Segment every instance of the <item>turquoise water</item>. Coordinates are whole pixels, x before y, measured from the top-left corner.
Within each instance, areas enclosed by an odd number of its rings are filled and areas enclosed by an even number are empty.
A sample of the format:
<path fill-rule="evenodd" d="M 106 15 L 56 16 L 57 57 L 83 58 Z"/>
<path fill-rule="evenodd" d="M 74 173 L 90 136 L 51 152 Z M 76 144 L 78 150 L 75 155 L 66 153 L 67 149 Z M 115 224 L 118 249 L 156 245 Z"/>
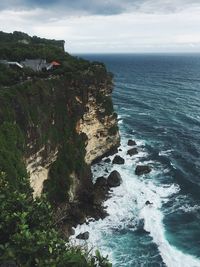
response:
<path fill-rule="evenodd" d="M 105 203 L 110 216 L 103 221 L 94 222 L 77 228 L 76 232 L 89 229 L 90 235 L 89 244 L 98 247 L 112 259 L 115 267 L 149 266 L 192 267 L 200 266 L 200 148 L 200 55 L 192 55 L 83 55 L 87 59 L 104 62 L 109 70 L 114 73 L 115 89 L 113 93 L 113 99 L 116 110 L 119 116 L 119 123 L 122 140 L 120 155 L 125 158 L 125 166 L 114 166 L 103 163 L 93 166 L 94 176 L 105 175 L 105 168 L 111 170 L 116 169 L 122 174 L 123 184 L 113 191 L 113 197 Z M 139 178 L 134 174 L 135 166 L 139 163 L 149 163 L 154 170 L 148 175 Z M 126 155 L 128 138 L 136 140 L 139 154 L 131 158 Z M 148 199 L 154 203 L 152 207 L 143 206 Z"/>

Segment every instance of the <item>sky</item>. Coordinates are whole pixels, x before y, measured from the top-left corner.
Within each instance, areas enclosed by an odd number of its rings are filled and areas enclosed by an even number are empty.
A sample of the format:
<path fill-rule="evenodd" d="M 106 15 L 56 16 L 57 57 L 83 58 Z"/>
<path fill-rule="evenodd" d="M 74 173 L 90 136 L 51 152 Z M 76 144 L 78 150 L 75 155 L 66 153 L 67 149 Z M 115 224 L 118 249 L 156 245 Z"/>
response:
<path fill-rule="evenodd" d="M 0 30 L 8 32 L 12 32 L 16 30 L 25 32 L 29 34 L 47 38 L 65 40 L 66 44 L 66 50 L 71 53 L 151 53 L 174 52 L 200 52 L 200 0 L 8 0 L 0 2 Z"/>

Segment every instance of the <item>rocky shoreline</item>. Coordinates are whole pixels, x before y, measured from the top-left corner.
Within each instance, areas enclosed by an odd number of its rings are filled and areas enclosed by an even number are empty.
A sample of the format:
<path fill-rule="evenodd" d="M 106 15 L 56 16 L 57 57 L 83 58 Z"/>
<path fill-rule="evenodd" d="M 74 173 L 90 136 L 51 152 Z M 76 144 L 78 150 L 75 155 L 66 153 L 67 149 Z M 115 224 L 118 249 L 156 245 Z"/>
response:
<path fill-rule="evenodd" d="M 109 215 L 106 211 L 105 207 L 103 207 L 103 203 L 111 197 L 112 189 L 121 185 L 123 181 L 121 175 L 116 169 L 111 172 L 105 171 L 109 174 L 107 176 L 101 176 L 97 178 L 94 184 L 94 189 L 93 193 L 94 193 L 93 205 L 92 209 L 90 203 L 88 206 L 86 205 L 87 210 L 90 211 L 84 220 L 80 220 L 74 227 L 75 227 L 79 224 L 87 223 L 92 220 L 96 220 L 103 219 Z M 103 158 L 103 162 L 107 163 L 111 163 L 113 166 L 117 164 L 125 164 L 125 160 L 117 153 L 121 151 L 120 148 L 115 148 L 109 153 L 100 158 L 93 163 L 99 163 Z M 137 143 L 133 140 L 128 140 L 127 147 L 127 154 L 131 157 L 138 154 Z M 150 165 L 136 165 L 135 171 L 134 171 L 136 175 L 141 176 L 139 175 L 144 175 L 149 173 L 153 170 Z M 89 232 L 82 232 L 75 237 L 78 239 L 87 240 L 89 237 Z M 111 162 L 110 156 L 115 156 Z M 130 153 L 130 151 L 137 151 L 137 153 Z M 71 234 L 73 235 L 74 231 L 72 230 Z"/>

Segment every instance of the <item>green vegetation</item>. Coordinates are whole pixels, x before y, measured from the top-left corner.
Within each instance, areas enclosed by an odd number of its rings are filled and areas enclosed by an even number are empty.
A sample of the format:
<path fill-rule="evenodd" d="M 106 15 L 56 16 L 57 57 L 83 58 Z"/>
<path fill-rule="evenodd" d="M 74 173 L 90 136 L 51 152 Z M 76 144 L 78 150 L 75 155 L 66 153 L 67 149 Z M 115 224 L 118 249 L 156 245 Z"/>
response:
<path fill-rule="evenodd" d="M 65 76 L 67 75 L 69 79 L 78 79 L 82 76 L 85 76 L 85 82 L 89 83 L 90 79 L 94 79 L 95 76 L 96 81 L 98 81 L 105 77 L 107 74 L 104 64 L 99 63 L 95 62 L 92 63 L 86 60 L 76 57 L 70 55 L 64 51 L 64 41 L 47 40 L 47 39 L 35 37 L 31 37 L 24 33 L 19 32 L 15 32 L 11 34 L 0 32 L 0 60 L 4 60 L 21 62 L 26 59 L 44 59 L 48 62 L 57 61 L 61 64 L 58 68 L 47 71 L 38 71 L 36 72 L 28 68 L 19 69 L 15 66 L 9 67 L 3 64 L 0 64 L 0 86 L 10 86 L 18 83 L 23 82 L 29 79 L 42 78 L 48 79 L 56 76 Z"/>
<path fill-rule="evenodd" d="M 43 147 L 51 148 L 51 150 L 59 149 L 58 157 L 56 161 L 51 167 L 49 180 L 45 183 L 45 190 L 52 203 L 61 202 L 68 199 L 68 192 L 70 185 L 70 175 L 71 171 L 84 172 L 86 167 L 84 161 L 85 150 L 84 145 L 85 139 L 84 135 L 78 135 L 75 130 L 76 123 L 82 114 L 79 110 L 81 107 L 77 105 L 75 97 L 77 93 L 74 89 L 70 90 L 65 90 L 69 85 L 69 80 L 63 77 L 50 80 L 37 80 L 28 82 L 8 88 L 0 88 L 0 121 L 3 121 L 0 125 L 0 164 L 1 170 L 7 173 L 9 178 L 18 183 L 18 179 L 26 173 L 24 164 L 22 161 L 22 154 L 28 155 L 29 151 L 26 148 L 26 144 L 34 142 L 34 150 L 38 151 Z"/>
<path fill-rule="evenodd" d="M 0 65 L 0 204 L 0 264 L 6 261 L 14 261 L 18 267 L 46 266 L 51 267 L 85 267 L 110 267 L 111 265 L 106 258 L 102 257 L 97 250 L 95 257 L 80 247 L 71 247 L 60 235 L 53 218 L 54 212 L 57 206 L 69 201 L 69 190 L 72 182 L 70 174 L 74 171 L 79 179 L 83 178 L 88 169 L 84 160 L 86 136 L 77 134 L 76 129 L 76 123 L 82 116 L 84 112 L 89 90 L 94 87 L 94 97 L 98 94 L 96 87 L 101 88 L 101 84 L 110 79 L 103 64 L 89 62 L 69 55 L 63 51 L 63 41 L 48 40 L 29 36 L 23 33 L 17 32 L 10 34 L 0 32 L 0 59 L 21 60 L 28 58 L 45 58 L 49 60 L 60 60 L 61 68 L 48 72 L 34 72 L 29 69 L 15 69 L 9 68 L 4 65 Z M 39 199 L 33 199 L 28 175 L 26 169 L 25 160 L 42 149 L 44 148 L 41 156 L 44 160 L 48 158 L 49 151 L 59 150 L 56 161 L 50 166 L 49 179 L 45 181 L 43 196 Z M 110 100 L 105 99 L 106 112 L 110 112 L 112 107 Z M 77 101 L 77 95 L 82 101 Z"/>
<path fill-rule="evenodd" d="M 0 59 L 6 59 L 10 60 L 17 61 L 23 60 L 27 58 L 44 58 L 48 60 L 62 60 L 64 53 L 65 55 L 64 48 L 64 41 L 62 41 L 48 40 L 43 38 L 39 38 L 35 36 L 31 37 L 24 33 L 20 32 L 16 32 L 8 34 L 9 33 L 0 32 Z"/>
<path fill-rule="evenodd" d="M 119 130 L 117 126 L 113 125 L 115 126 L 112 126 L 109 130 L 109 135 L 115 135 L 118 131 Z"/>
<path fill-rule="evenodd" d="M 81 247 L 73 247 L 66 243 L 59 235 L 53 224 L 52 217 L 52 207 L 44 197 L 39 199 L 33 200 L 31 194 L 27 194 L 27 190 L 21 191 L 17 190 L 15 186 L 9 182 L 5 174 L 1 172 L 0 177 L 0 230 L 0 263 L 13 262 L 18 266 L 29 267 L 39 266 L 44 267 L 93 267 L 97 266 L 108 267 L 112 266 L 107 259 L 102 257 L 97 250 L 95 257 L 89 254 L 87 250 Z M 19 182 L 25 187 L 30 189 L 26 177 Z"/>

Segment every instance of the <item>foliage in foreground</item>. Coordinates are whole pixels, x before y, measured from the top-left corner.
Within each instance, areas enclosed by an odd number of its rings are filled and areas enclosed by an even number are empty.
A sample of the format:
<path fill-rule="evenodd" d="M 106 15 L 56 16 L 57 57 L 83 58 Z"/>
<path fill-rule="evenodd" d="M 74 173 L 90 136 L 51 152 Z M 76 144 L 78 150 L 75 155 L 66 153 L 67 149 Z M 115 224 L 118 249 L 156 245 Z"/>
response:
<path fill-rule="evenodd" d="M 8 181 L 5 174 L 1 173 L 0 176 L 0 255 L 0 264 L 7 261 L 13 261 L 17 266 L 30 267 L 38 266 L 59 267 L 93 267 L 97 266 L 104 267 L 108 267 L 112 266 L 107 259 L 102 257 L 97 250 L 95 257 L 91 255 L 86 250 L 80 247 L 73 247 L 69 245 L 61 238 L 53 225 L 52 216 L 52 209 L 46 198 L 33 200 L 31 193 L 30 195 L 15 189 Z M 29 187 L 26 179 L 25 179 L 20 182 Z"/>

